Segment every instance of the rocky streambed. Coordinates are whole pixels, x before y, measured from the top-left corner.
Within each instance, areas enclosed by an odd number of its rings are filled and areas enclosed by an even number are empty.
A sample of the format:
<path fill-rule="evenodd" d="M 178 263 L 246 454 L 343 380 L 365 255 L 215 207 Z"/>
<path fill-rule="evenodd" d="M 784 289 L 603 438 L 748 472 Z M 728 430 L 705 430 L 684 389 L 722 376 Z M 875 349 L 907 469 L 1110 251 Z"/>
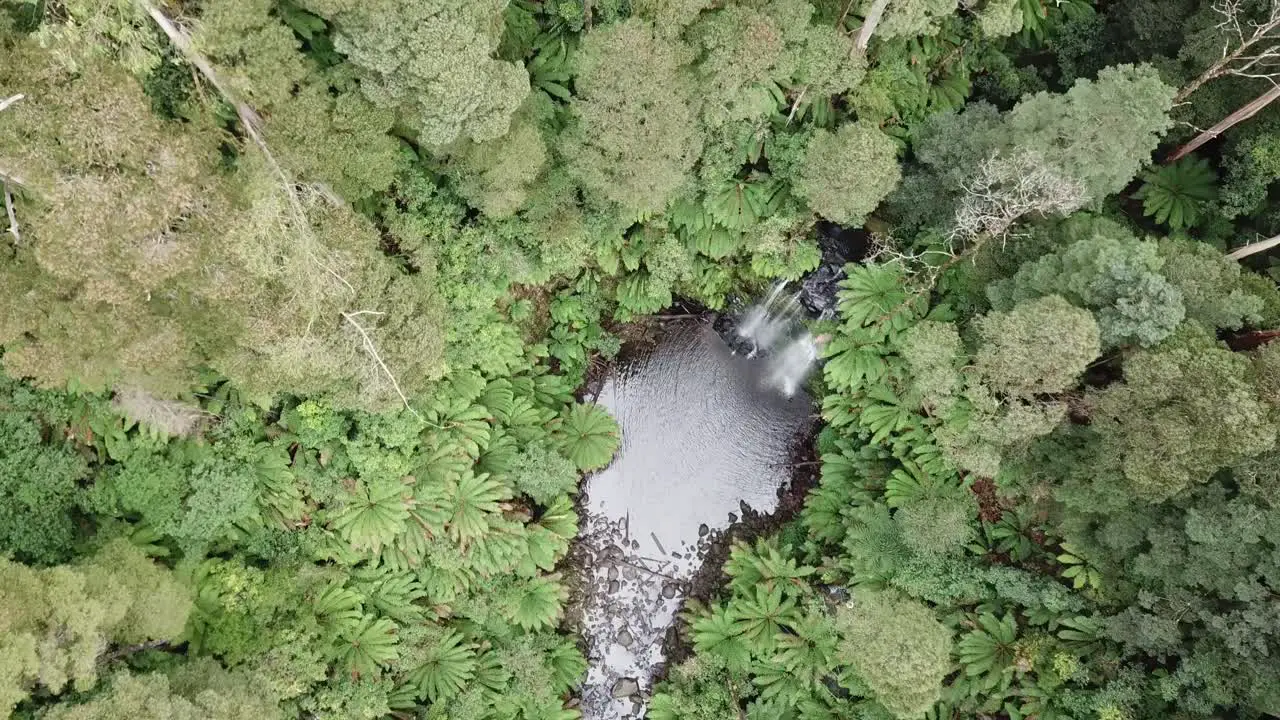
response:
<path fill-rule="evenodd" d="M 584 515 L 574 563 L 579 569 L 576 621 L 586 641 L 589 668 L 580 703 L 586 720 L 623 720 L 642 717 L 654 674 L 664 661 L 664 639 L 715 537 L 746 514 L 771 513 L 778 503 L 778 490 L 790 480 L 794 443 L 812 425 L 810 400 L 801 393 L 789 398 L 769 388 L 764 362 L 735 353 L 707 321 L 688 320 L 669 323 L 653 348 L 620 363 L 602 383 L 597 401 L 611 411 L 622 427 L 622 446 L 612 465 L 588 479 L 581 502 Z"/>

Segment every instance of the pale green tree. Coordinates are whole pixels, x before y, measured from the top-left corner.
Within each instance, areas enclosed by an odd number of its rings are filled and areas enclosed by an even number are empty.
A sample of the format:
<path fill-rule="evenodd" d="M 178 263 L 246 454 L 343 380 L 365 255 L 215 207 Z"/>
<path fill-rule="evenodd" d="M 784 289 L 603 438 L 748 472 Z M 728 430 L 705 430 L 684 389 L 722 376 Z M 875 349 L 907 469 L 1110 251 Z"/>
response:
<path fill-rule="evenodd" d="M 850 666 L 871 692 L 873 698 L 897 717 L 905 720 L 923 715 L 941 696 L 943 679 L 951 670 L 952 634 L 927 606 L 893 592 L 856 592 L 848 603 L 837 611 L 836 624 L 840 636 L 839 659 Z"/>
<path fill-rule="evenodd" d="M 0 664 L 0 711 L 5 713 L 35 690 L 57 694 L 69 689 L 85 691 L 97 684 L 100 656 L 113 643 L 131 644 L 175 640 L 182 634 L 191 606 L 191 593 L 167 570 L 153 563 L 127 541 L 117 540 L 104 547 L 97 555 L 79 564 L 36 569 L 0 558 L 0 653 L 5 659 Z"/>
<path fill-rule="evenodd" d="M 975 356 L 974 369 L 982 376 L 984 384 L 998 394 L 1028 399 L 1037 395 L 1057 393 L 1072 387 L 1089 364 L 1099 356 L 1101 346 L 1098 326 L 1091 313 L 1068 302 L 1060 296 L 1052 295 L 1018 304 L 1008 312 L 995 311 L 977 319 L 977 332 L 983 343 Z"/>
<path fill-rule="evenodd" d="M 422 143 L 432 148 L 462 138 L 480 142 L 503 136 L 509 128 L 510 119 L 530 90 L 528 75 L 520 65 L 495 59 L 501 31 L 501 12 L 507 2 L 469 2 L 462 0 L 305 0 L 301 5 L 335 24 L 335 46 L 359 71 L 361 89 L 376 105 L 396 110 L 405 123 L 417 132 Z"/>
<path fill-rule="evenodd" d="M 935 34 L 939 30 L 941 20 L 955 12 L 958 6 L 958 0 L 890 0 L 879 24 L 875 29 L 876 36 L 888 38 Z M 869 11 L 873 3 L 869 1 L 864 3 Z"/>
<path fill-rule="evenodd" d="M 577 96 L 572 105 L 574 123 L 562 142 L 571 170 L 589 193 L 637 215 L 660 211 L 687 177 L 701 150 L 703 140 L 697 112 L 698 105 L 686 62 L 690 59 L 683 45 L 659 35 L 652 24 L 636 18 L 588 33 L 578 56 Z"/>
<path fill-rule="evenodd" d="M 897 160 L 897 144 L 872 123 L 864 120 L 842 126 L 834 132 L 819 129 L 810 141 L 793 179 L 795 191 L 821 216 L 843 225 L 859 225 L 897 185 L 901 175 Z"/>
<path fill-rule="evenodd" d="M 1090 198 L 1098 200 L 1123 189 L 1149 160 L 1162 134 L 1173 125 L 1169 115 L 1175 90 L 1162 82 L 1156 69 L 1148 65 L 1119 65 L 1101 70 L 1096 80 L 1080 79 L 1065 93 L 1058 96 L 1043 92 L 1024 99 L 1007 114 L 1005 121 L 1007 145 L 1018 150 L 1038 153 L 1047 163 L 1083 185 Z"/>
<path fill-rule="evenodd" d="M 527 106 L 513 118 L 511 131 L 500 138 L 479 143 L 463 140 L 447 149 L 450 175 L 454 178 L 459 194 L 472 205 L 491 217 L 509 217 L 524 205 L 533 185 L 548 162 L 549 153 L 537 123 L 534 109 Z"/>

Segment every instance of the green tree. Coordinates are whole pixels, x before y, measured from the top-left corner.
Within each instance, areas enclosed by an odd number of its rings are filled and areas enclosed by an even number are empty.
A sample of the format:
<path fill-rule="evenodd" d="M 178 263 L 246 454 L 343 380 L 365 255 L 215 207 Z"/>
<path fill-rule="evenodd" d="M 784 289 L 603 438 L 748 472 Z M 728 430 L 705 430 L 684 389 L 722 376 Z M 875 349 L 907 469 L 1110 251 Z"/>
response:
<path fill-rule="evenodd" d="M 1171 334 L 1186 315 L 1181 291 L 1169 282 L 1161 271 L 1165 262 L 1156 243 L 1138 240 L 1128 229 L 1113 221 L 1100 217 L 1081 215 L 1068 220 L 1047 234 L 1047 239 L 1060 248 L 1024 264 L 1011 278 L 993 283 L 987 287 L 987 294 L 994 308 L 1007 309 L 1028 299 L 1053 294 L 1061 295 L 1074 304 L 1092 310 L 1096 316 L 1103 346 L 1108 348 L 1130 344 L 1152 347 Z"/>
<path fill-rule="evenodd" d="M 1133 354 L 1124 364 L 1125 382 L 1089 394 L 1094 405 L 1093 427 L 1101 434 L 1104 452 L 1118 461 L 1136 496 L 1153 502 L 1167 499 L 1195 484 L 1205 482 L 1215 471 L 1275 447 L 1277 428 L 1274 408 L 1260 398 L 1253 369 L 1248 359 L 1219 346 L 1206 330 L 1189 323 L 1160 346 Z"/>
<path fill-rule="evenodd" d="M 417 133 L 422 144 L 434 148 L 461 138 L 479 142 L 499 138 L 508 131 L 511 117 L 529 92 L 528 75 L 520 65 L 495 59 L 501 33 L 501 11 L 506 3 L 472 3 L 453 0 L 381 0 L 372 3 L 353 0 L 305 0 L 301 5 L 335 24 L 334 46 L 359 72 L 361 90 L 375 105 L 395 110 L 400 118 Z"/>
<path fill-rule="evenodd" d="M 562 146 L 571 170 L 591 195 L 619 206 L 627 213 L 641 215 L 662 210 L 686 178 L 699 154 L 703 140 L 697 112 L 698 104 L 687 66 L 688 52 L 678 42 L 659 35 L 651 23 L 633 18 L 586 35 L 578 56 L 577 94 L 570 108 L 575 122 L 563 138 Z M 636 67 L 645 67 L 644 73 L 635 72 Z"/>
<path fill-rule="evenodd" d="M 520 451 L 510 468 L 510 479 L 516 488 L 530 497 L 539 504 L 548 505 L 558 497 L 576 489 L 580 477 L 577 465 L 544 443 L 531 443 Z"/>
<path fill-rule="evenodd" d="M 850 666 L 871 692 L 872 697 L 896 717 L 906 719 L 921 715 L 937 702 L 941 695 L 943 678 L 951 671 L 952 632 L 939 622 L 929 607 L 892 592 L 863 592 L 855 593 L 849 603 L 837 610 L 836 623 L 840 636 L 839 659 Z"/>
<path fill-rule="evenodd" d="M 1008 312 L 995 311 L 979 318 L 977 328 L 982 344 L 975 358 L 974 367 L 988 387 L 999 394 L 1026 399 L 1040 395 L 1057 393 L 1074 386 L 1085 369 L 1100 353 L 1099 327 L 1089 312 L 1073 306 L 1060 296 L 1052 295 L 1021 303 Z"/>
<path fill-rule="evenodd" d="M 859 225 L 896 186 L 900 178 L 900 171 L 896 160 L 897 144 L 872 124 L 864 120 L 842 126 L 834 132 L 821 130 L 814 134 L 795 173 L 794 182 L 795 191 L 815 212 L 835 222 L 846 225 Z"/>
<path fill-rule="evenodd" d="M 79 483 L 89 475 L 89 468 L 84 458 L 66 444 L 43 442 L 43 429 L 37 417 L 12 409 L 0 412 L 0 550 L 25 562 L 40 564 L 54 564 L 67 560 L 72 552 L 77 533 L 73 513 L 77 506 L 80 493 Z M 12 392 L 22 393 L 21 387 L 6 379 L 0 379 L 0 388 L 12 391 L 0 396 L 0 403 L 13 403 Z"/>
<path fill-rule="evenodd" d="M 1172 126 L 1169 114 L 1175 90 L 1162 82 L 1156 70 L 1150 66 L 1119 65 L 1101 70 L 1096 80 L 1079 80 L 1063 95 L 1052 95 L 1042 92 L 1021 101 L 1006 116 L 1007 142 L 1011 147 L 1039 154 L 1045 162 L 1081 183 L 1090 197 L 1097 201 L 1123 189 L 1148 161 L 1162 134 Z"/>
<path fill-rule="evenodd" d="M 0 706 L 6 712 L 34 691 L 58 694 L 69 688 L 85 692 L 97 683 L 100 656 L 111 643 L 133 644 L 152 640 L 173 641 L 182 634 L 191 605 L 190 592 L 166 570 L 154 564 L 126 541 L 116 540 L 83 563 L 39 569 L 0 559 L 0 596 L 0 642 L 6 660 L 0 670 Z"/>

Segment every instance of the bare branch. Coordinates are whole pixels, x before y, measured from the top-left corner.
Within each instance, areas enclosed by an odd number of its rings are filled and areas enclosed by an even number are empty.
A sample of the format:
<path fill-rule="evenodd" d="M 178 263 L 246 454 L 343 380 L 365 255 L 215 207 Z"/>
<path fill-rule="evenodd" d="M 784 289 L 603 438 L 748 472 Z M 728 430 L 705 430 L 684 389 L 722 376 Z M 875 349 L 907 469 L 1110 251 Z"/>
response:
<path fill-rule="evenodd" d="M 10 187 L 10 182 L 20 186 L 25 185 L 19 178 L 0 172 L 0 193 L 2 193 L 8 222 L 8 231 L 13 237 L 15 243 L 21 243 L 21 235 L 15 212 L 13 197 Z M 19 93 L 0 101 L 0 113 L 25 98 L 24 94 Z"/>
<path fill-rule="evenodd" d="M 1222 57 L 1195 79 L 1178 91 L 1174 98 L 1175 104 L 1183 101 L 1207 82 L 1224 75 L 1238 75 L 1246 77 L 1262 77 L 1276 83 L 1274 74 L 1244 75 L 1257 65 L 1259 61 L 1280 57 L 1280 2 L 1274 2 L 1266 18 L 1260 22 L 1241 21 L 1247 9 L 1242 0 L 1219 0 L 1211 8 L 1223 18 L 1215 27 L 1228 37 L 1223 46 Z M 1248 52 L 1256 46 L 1260 46 L 1256 53 Z"/>
<path fill-rule="evenodd" d="M 964 195 L 956 212 L 949 238 L 955 244 L 969 243 L 982 236 L 1005 238 L 1009 230 L 1017 220 L 1029 214 L 1064 215 L 1082 207 L 1088 200 L 1088 193 L 1078 182 L 1059 173 L 1035 153 L 1025 153 L 1009 158 L 1001 157 L 997 152 L 981 163 L 974 175 L 963 187 Z"/>
<path fill-rule="evenodd" d="M 406 409 L 416 417 L 421 417 L 417 411 L 412 407 L 394 375 L 382 359 L 375 344 L 366 330 L 355 318 L 359 316 L 368 314 L 379 315 L 383 314 L 373 311 L 342 312 L 343 318 L 356 329 L 362 338 L 364 349 L 381 369 L 391 383 L 395 391 L 402 401 Z"/>
<path fill-rule="evenodd" d="M 1235 250 L 1226 256 L 1231 259 L 1239 260 L 1248 256 L 1259 253 L 1280 245 L 1280 234 L 1271 238 L 1246 245 Z"/>
<path fill-rule="evenodd" d="M 1066 215 L 1082 207 L 1089 199 L 1088 193 L 1078 181 L 1061 174 L 1036 153 L 1025 153 L 1005 159 L 996 152 L 981 163 L 970 180 L 963 185 L 965 193 L 957 209 L 944 247 L 916 253 L 904 253 L 892 247 L 892 238 L 873 237 L 875 252 L 867 259 L 918 267 L 912 274 L 911 288 L 903 301 L 872 323 L 880 324 L 909 309 L 926 297 L 945 273 L 966 258 L 976 258 L 977 253 L 992 240 L 1006 241 L 1016 221 L 1030 215 Z"/>
<path fill-rule="evenodd" d="M 798 94 L 793 103 L 786 122 L 786 125 L 790 125 L 796 114 L 808 91 L 809 87 L 808 84 L 802 88 L 800 93 Z"/>

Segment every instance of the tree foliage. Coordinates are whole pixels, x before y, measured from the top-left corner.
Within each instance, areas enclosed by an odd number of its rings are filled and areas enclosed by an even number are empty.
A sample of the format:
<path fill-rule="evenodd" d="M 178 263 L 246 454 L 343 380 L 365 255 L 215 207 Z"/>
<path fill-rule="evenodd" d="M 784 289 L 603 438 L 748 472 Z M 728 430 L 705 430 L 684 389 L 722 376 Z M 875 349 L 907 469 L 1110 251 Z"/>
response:
<path fill-rule="evenodd" d="M 868 688 L 872 697 L 896 717 L 905 718 L 918 716 L 930 708 L 941 696 L 941 679 L 951 670 L 952 633 L 936 619 L 926 606 L 892 594 L 863 592 L 855 595 L 848 606 L 837 613 L 837 626 L 843 638 L 839 649 L 840 657 L 848 662 Z"/>
<path fill-rule="evenodd" d="M 565 616 L 577 569 L 563 565 L 580 526 L 573 499 L 583 474 L 607 467 L 627 430 L 588 398 L 626 346 L 655 339 L 654 313 L 732 312 L 777 280 L 803 284 L 822 367 L 805 389 L 823 423 L 813 440 L 820 476 L 795 520 L 730 547 L 723 586 L 687 603 L 676 630 L 691 646 L 648 703 L 652 718 L 1125 720 L 1254 718 L 1280 709 L 1280 623 L 1275 622 L 1280 386 L 1280 295 L 1263 241 L 1278 234 L 1276 106 L 1261 103 L 1274 80 L 1275 15 L 1267 3 L 1200 0 L 723 0 L 183 0 L 17 0 L 0 7 L 0 349 L 0 714 L 25 718 L 252 717 L 574 720 L 589 651 Z"/>

